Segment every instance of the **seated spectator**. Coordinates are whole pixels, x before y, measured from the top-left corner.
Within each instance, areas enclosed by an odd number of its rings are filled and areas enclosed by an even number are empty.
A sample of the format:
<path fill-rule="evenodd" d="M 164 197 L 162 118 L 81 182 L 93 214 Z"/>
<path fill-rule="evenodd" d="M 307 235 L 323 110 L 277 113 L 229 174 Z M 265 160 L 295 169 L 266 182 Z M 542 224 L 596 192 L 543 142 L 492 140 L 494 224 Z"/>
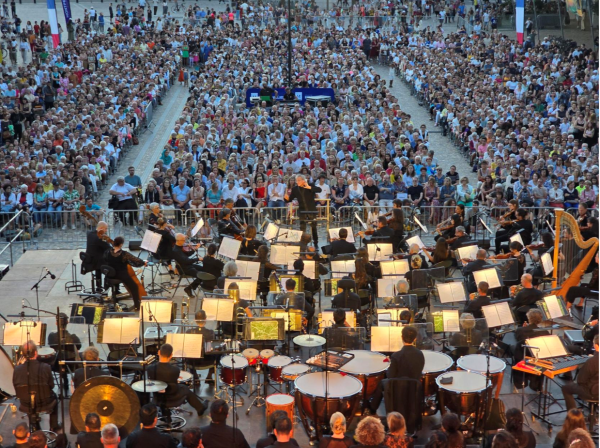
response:
<path fill-rule="evenodd" d="M 355 438 L 358 444 L 352 446 L 355 448 L 370 447 L 384 447 L 384 441 L 386 436 L 384 428 L 380 420 L 377 418 L 369 416 L 360 421 L 357 426 L 355 433 Z"/>
<path fill-rule="evenodd" d="M 103 448 L 103 444 L 101 441 L 101 423 L 99 415 L 95 413 L 87 413 L 85 420 L 85 431 L 81 432 L 77 435 L 76 444 L 77 448 Z"/>
<path fill-rule="evenodd" d="M 389 448 L 413 448 L 413 439 L 406 434 L 406 423 L 404 417 L 398 412 L 391 412 L 387 414 L 387 425 L 389 431 L 384 441 L 384 445 Z"/>
<path fill-rule="evenodd" d="M 319 448 L 348 448 L 354 445 L 354 441 L 352 437 L 345 435 L 346 431 L 346 419 L 341 412 L 335 412 L 330 419 L 330 427 L 333 435 L 326 435 L 322 437 L 319 443 Z"/>

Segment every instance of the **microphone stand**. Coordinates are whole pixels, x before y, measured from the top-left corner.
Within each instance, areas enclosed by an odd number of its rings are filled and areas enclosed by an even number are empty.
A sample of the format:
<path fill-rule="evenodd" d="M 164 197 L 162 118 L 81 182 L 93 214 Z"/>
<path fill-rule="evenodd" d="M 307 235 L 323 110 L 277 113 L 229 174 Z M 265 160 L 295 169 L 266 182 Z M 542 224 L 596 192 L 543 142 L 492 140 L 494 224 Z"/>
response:
<path fill-rule="evenodd" d="M 46 274 L 45 274 L 29 289 L 31 290 L 35 289 L 36 297 L 36 305 L 38 314 L 37 315 L 38 320 L 40 319 L 39 308 L 39 287 L 40 283 L 50 275 L 50 271 L 46 271 Z"/>

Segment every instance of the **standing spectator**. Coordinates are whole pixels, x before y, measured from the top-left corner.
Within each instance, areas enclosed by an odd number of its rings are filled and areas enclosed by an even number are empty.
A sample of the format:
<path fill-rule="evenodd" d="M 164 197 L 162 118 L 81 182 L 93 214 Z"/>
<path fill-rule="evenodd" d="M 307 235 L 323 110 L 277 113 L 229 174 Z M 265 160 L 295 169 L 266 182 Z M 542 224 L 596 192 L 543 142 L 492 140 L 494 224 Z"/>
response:
<path fill-rule="evenodd" d="M 234 429 L 226 423 L 230 406 L 223 399 L 217 399 L 211 403 L 210 410 L 211 424 L 200 429 L 203 435 L 203 444 L 211 448 L 250 448 L 243 433 L 238 428 Z"/>
<path fill-rule="evenodd" d="M 413 439 L 406 434 L 406 423 L 404 417 L 398 412 L 390 412 L 387 416 L 387 423 L 389 431 L 385 438 L 384 445 L 388 448 L 413 448 Z"/>
<path fill-rule="evenodd" d="M 118 448 L 119 444 L 121 440 L 117 426 L 111 423 L 107 423 L 102 429 L 101 434 L 101 441 L 104 448 Z"/>
<path fill-rule="evenodd" d="M 77 448 L 103 448 L 103 445 L 101 441 L 101 423 L 99 415 L 95 413 L 87 413 L 85 420 L 85 431 L 81 432 L 77 435 L 76 444 Z"/>
<path fill-rule="evenodd" d="M 149 403 L 141 407 L 139 412 L 141 428 L 136 430 L 129 435 L 126 440 L 126 448 L 177 448 L 177 441 L 170 435 L 162 433 L 156 428 L 158 417 L 158 408 L 153 403 Z"/>

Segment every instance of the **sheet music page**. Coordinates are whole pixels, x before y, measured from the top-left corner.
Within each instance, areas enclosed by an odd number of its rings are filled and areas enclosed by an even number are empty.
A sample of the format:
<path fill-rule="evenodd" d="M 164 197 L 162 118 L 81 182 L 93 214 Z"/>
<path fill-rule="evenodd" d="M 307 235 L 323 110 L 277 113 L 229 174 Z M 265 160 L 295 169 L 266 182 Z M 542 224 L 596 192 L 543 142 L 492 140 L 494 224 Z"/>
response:
<path fill-rule="evenodd" d="M 347 242 L 354 243 L 355 241 L 352 228 L 350 227 L 341 227 L 339 228 L 330 228 L 329 231 L 329 235 L 331 240 L 335 239 L 339 239 L 339 230 L 343 229 L 344 228 L 348 231 L 348 235 L 346 239 Z"/>
<path fill-rule="evenodd" d="M 230 299 L 204 298 L 202 305 L 202 309 L 206 312 L 207 316 L 207 320 L 221 321 L 225 321 L 230 322 L 233 318 L 234 305 L 234 301 Z"/>
<path fill-rule="evenodd" d="M 397 319 L 394 319 L 390 310 L 383 310 L 386 312 L 379 313 L 379 311 L 377 315 L 378 319 L 378 325 L 382 327 L 387 327 L 392 326 L 393 323 L 395 326 L 395 323 L 388 321 L 395 320 Z"/>
<path fill-rule="evenodd" d="M 199 219 L 194 227 L 191 232 L 191 236 L 193 237 L 197 236 L 196 235 L 204 225 L 204 220 L 203 218 L 199 218 Z"/>
<path fill-rule="evenodd" d="M 312 279 L 316 279 L 317 278 L 315 274 L 316 268 L 316 262 L 313 260 L 303 260 L 304 265 L 304 269 L 303 274 L 308 278 Z M 294 270 L 293 265 L 295 261 L 296 260 L 288 260 L 288 269 L 290 270 Z"/>
<path fill-rule="evenodd" d="M 181 334 L 166 334 L 166 342 L 173 346 L 173 358 L 193 358 L 195 359 L 202 358 L 202 348 L 203 338 L 202 334 L 188 334 L 185 333 Z"/>
<path fill-rule="evenodd" d="M 287 229 L 280 229 L 279 235 L 277 239 L 277 240 L 292 243 L 300 242 L 302 235 L 303 232 L 299 230 Z"/>
<path fill-rule="evenodd" d="M 502 286 L 500 282 L 499 276 L 495 268 L 490 268 L 482 270 L 473 272 L 474 279 L 476 284 L 482 281 L 484 281 L 488 283 L 490 289 L 498 288 Z"/>
<path fill-rule="evenodd" d="M 510 242 L 516 241 L 520 243 L 524 246 L 525 246 L 524 244 L 521 236 L 520 233 L 515 233 L 517 234 L 513 235 L 509 238 Z"/>
<path fill-rule="evenodd" d="M 120 334 L 120 341 L 116 341 L 111 343 L 118 343 L 125 344 L 138 343 L 140 336 L 140 322 L 139 318 L 135 317 L 126 317 L 119 319 L 107 319 L 103 322 L 109 322 L 114 321 L 121 322 L 114 333 L 118 337 Z M 112 332 L 109 328 L 108 332 L 106 325 L 104 328 L 104 334 L 112 334 Z"/>
<path fill-rule="evenodd" d="M 371 326 L 371 350 L 377 352 L 395 352 L 401 349 L 403 346 L 401 335 L 402 327 L 376 326 Z"/>
<path fill-rule="evenodd" d="M 46 342 L 41 340 L 42 326 L 42 322 L 24 321 L 22 325 L 21 322 L 10 322 L 4 324 L 4 341 L 2 345 L 9 346 L 19 346 L 27 342 L 29 335 L 29 340 L 33 340 L 38 345 L 44 345 Z"/>
<path fill-rule="evenodd" d="M 171 300 L 142 300 L 141 304 L 143 308 L 143 316 L 144 322 L 170 323 L 171 321 L 173 305 Z M 139 318 L 142 318 L 142 310 L 140 310 Z"/>
<path fill-rule="evenodd" d="M 275 239 L 279 230 L 278 226 L 272 223 L 268 223 L 266 230 L 265 230 L 263 238 L 267 241 L 270 241 Z"/>
<path fill-rule="evenodd" d="M 514 319 L 508 302 L 502 302 L 495 304 L 496 309 L 502 325 L 509 325 L 514 323 Z"/>
<path fill-rule="evenodd" d="M 237 259 L 242 242 L 233 238 L 223 237 L 221 243 L 218 253 L 219 255 L 235 260 Z"/>
<path fill-rule="evenodd" d="M 443 320 L 444 331 L 449 332 L 460 332 L 459 317 L 459 310 L 442 310 L 442 314 Z"/>
<path fill-rule="evenodd" d="M 377 280 L 377 297 L 395 297 L 395 286 L 402 277 L 400 276 L 387 276 Z"/>
<path fill-rule="evenodd" d="M 241 260 L 235 260 L 238 267 L 238 276 L 243 277 L 250 277 L 253 281 L 258 281 L 260 268 L 260 262 L 249 261 Z"/>
<path fill-rule="evenodd" d="M 537 357 L 542 359 L 560 356 L 565 356 L 568 354 L 558 335 L 550 335 L 548 336 L 541 336 L 534 338 L 527 339 L 526 344 L 540 349 L 539 351 L 530 349 L 534 355 L 537 354 Z"/>
<path fill-rule="evenodd" d="M 452 282 L 448 283 L 436 283 L 436 285 L 441 303 L 451 303 L 455 302 L 466 301 L 464 290 L 462 283 L 456 282 Z"/>
<path fill-rule="evenodd" d="M 335 260 L 331 262 L 331 269 L 333 278 L 342 278 L 346 274 L 355 273 L 355 264 L 354 260 Z M 338 273 L 341 272 L 342 274 Z"/>
<path fill-rule="evenodd" d="M 558 296 L 552 295 L 544 298 L 551 320 L 557 318 L 564 316 L 564 315 L 558 300 Z"/>
<path fill-rule="evenodd" d="M 145 250 L 151 253 L 156 253 L 159 245 L 162 238 L 161 234 L 154 232 L 150 230 L 146 230 L 143 237 L 140 247 Z"/>
<path fill-rule="evenodd" d="M 492 305 L 482 306 L 482 311 L 483 313 L 489 328 L 497 327 L 502 326 L 502 323 L 497 309 L 495 304 L 490 304 Z"/>
<path fill-rule="evenodd" d="M 543 271 L 545 275 L 549 275 L 554 270 L 551 254 L 547 252 L 543 254 L 542 255 L 540 259 L 543 269 Z"/>
<path fill-rule="evenodd" d="M 239 287 L 239 298 L 243 300 L 252 301 L 256 300 L 257 286 L 257 282 L 253 280 L 247 280 L 233 279 L 225 278 L 224 290 L 226 294 L 230 286 L 233 282 Z"/>
<path fill-rule="evenodd" d="M 402 260 L 381 261 L 380 264 L 382 272 L 382 275 L 403 275 L 410 270 L 409 265 L 409 259 L 400 259 Z"/>
<path fill-rule="evenodd" d="M 369 256 L 369 260 L 372 261 L 389 260 L 389 256 L 393 254 L 393 245 L 389 243 L 369 243 L 367 245 Z"/>
<path fill-rule="evenodd" d="M 466 301 L 466 296 L 464 287 L 462 282 L 452 282 L 448 284 L 450 284 L 451 292 L 452 290 L 453 302 L 455 302 Z"/>
<path fill-rule="evenodd" d="M 406 239 L 406 243 L 409 247 L 413 244 L 417 244 L 421 250 L 425 246 L 421 239 L 418 235 L 413 236 L 413 237 Z"/>
<path fill-rule="evenodd" d="M 291 259 L 296 259 L 296 255 L 294 255 L 294 252 L 299 252 L 299 246 L 290 246 L 278 245 L 274 244 L 276 245 L 271 245 L 270 262 L 277 265 L 288 265 L 288 261 Z"/>
<path fill-rule="evenodd" d="M 471 245 L 464 247 L 460 247 L 457 249 L 460 259 L 470 259 L 475 260 L 476 258 L 477 253 L 478 249 L 479 249 L 477 245 Z"/>

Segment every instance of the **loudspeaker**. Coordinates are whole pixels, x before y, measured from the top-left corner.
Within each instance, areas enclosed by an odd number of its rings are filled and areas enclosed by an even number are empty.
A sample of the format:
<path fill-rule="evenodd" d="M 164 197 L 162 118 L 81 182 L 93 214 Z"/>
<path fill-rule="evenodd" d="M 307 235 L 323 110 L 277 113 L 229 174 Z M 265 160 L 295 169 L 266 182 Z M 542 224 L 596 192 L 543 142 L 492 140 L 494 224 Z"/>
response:
<path fill-rule="evenodd" d="M 141 250 L 141 246 L 142 240 L 130 240 L 129 243 L 129 250 L 132 251 L 137 251 Z"/>

